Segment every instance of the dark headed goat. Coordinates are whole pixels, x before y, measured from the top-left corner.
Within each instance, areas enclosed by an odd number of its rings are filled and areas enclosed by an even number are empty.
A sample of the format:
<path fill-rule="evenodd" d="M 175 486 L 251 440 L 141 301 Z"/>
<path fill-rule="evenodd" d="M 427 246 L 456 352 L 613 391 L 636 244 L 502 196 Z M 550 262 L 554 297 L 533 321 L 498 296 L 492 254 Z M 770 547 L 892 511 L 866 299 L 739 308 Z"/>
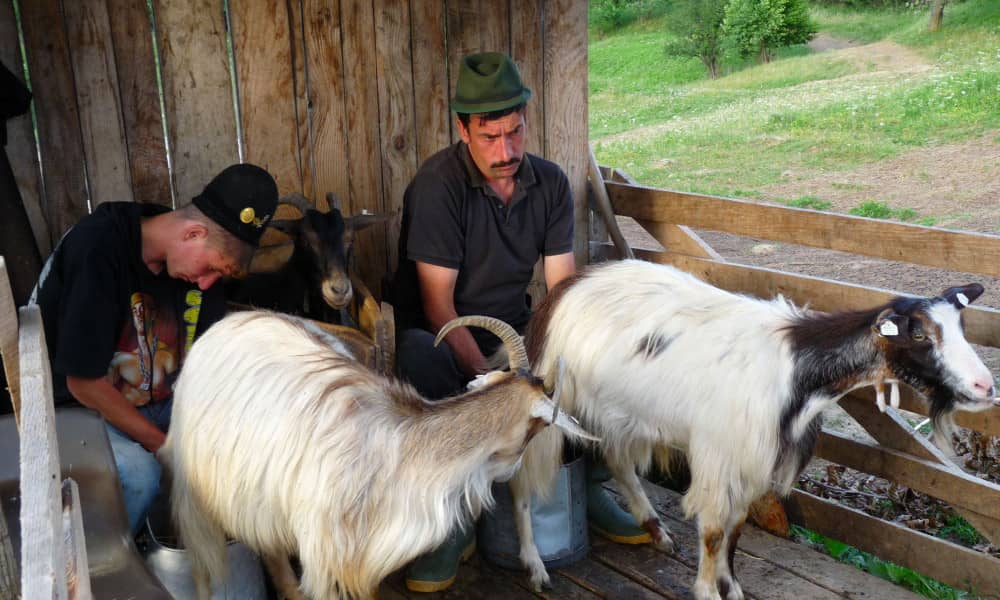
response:
<path fill-rule="evenodd" d="M 252 273 L 244 280 L 231 282 L 227 290 L 229 301 L 311 318 L 327 322 L 340 322 L 339 311 L 348 306 L 354 294 L 348 270 L 352 247 L 358 231 L 387 220 L 385 215 L 363 214 L 344 218 L 339 209 L 339 203 L 333 194 L 328 194 L 330 210 L 324 213 L 316 210 L 301 193 L 282 197 L 280 203 L 296 207 L 302 214 L 302 218 L 271 221 L 271 227 L 288 235 L 294 243 L 293 253 L 285 265 L 273 272 Z"/>

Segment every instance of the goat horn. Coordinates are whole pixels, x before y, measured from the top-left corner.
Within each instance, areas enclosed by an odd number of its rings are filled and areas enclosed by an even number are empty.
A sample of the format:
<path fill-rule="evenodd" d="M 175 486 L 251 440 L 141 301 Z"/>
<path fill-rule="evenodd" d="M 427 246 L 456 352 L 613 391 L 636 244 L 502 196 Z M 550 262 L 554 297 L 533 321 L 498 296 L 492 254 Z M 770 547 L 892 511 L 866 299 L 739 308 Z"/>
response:
<path fill-rule="evenodd" d="M 307 198 L 303 194 L 296 192 L 297 193 L 292 193 L 280 198 L 278 202 L 280 204 L 284 204 L 292 206 L 299 210 L 304 217 L 307 210 L 314 208 Z"/>
<path fill-rule="evenodd" d="M 341 205 L 340 200 L 338 196 L 332 192 L 327 192 L 326 196 L 327 202 L 332 211 L 335 207 L 337 210 L 341 210 Z"/>
<path fill-rule="evenodd" d="M 495 318 L 483 316 L 463 316 L 450 321 L 441 328 L 435 340 L 436 347 L 450 331 L 458 327 L 467 326 L 475 326 L 485 329 L 500 338 L 507 350 L 511 372 L 529 367 L 527 353 L 524 344 L 516 330 L 504 321 Z"/>
<path fill-rule="evenodd" d="M 554 391 L 552 397 L 552 401 L 554 405 L 553 415 L 551 422 L 556 423 L 560 409 L 560 396 L 566 369 L 565 361 L 561 356 L 557 360 L 557 374 Z"/>

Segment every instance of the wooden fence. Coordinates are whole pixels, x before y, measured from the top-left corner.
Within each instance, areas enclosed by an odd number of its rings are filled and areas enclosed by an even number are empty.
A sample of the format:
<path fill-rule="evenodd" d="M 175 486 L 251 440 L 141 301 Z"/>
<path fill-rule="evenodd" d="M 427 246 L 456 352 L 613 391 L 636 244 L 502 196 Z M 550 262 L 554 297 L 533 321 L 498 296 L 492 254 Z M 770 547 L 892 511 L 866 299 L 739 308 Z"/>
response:
<path fill-rule="evenodd" d="M 605 183 L 615 214 L 632 217 L 662 244 L 666 252 L 635 251 L 638 258 L 679 267 L 720 288 L 767 298 L 780 294 L 796 302 L 820 310 L 848 310 L 875 306 L 898 294 L 894 292 L 776 270 L 727 262 L 690 228 L 699 228 L 895 260 L 1000 278 L 1000 236 L 965 233 L 857 217 L 637 186 L 622 171 L 604 169 Z M 860 442 L 824 429 L 816 449 L 817 457 L 890 480 L 947 502 L 994 545 L 1000 545 L 1000 485 L 969 475 L 918 433 L 897 411 L 878 412 L 871 389 L 851 394 L 839 403 L 878 443 Z M 951 585 L 985 595 L 1000 596 L 1000 559 L 879 519 L 796 489 L 785 504 L 788 520 Z M 1000 348 L 1000 310 L 972 306 L 964 311 L 967 338 L 974 344 Z M 990 436 L 1000 436 L 1000 408 L 980 413 L 958 413 L 957 424 Z M 908 389 L 900 389 L 902 409 L 926 416 L 926 406 Z M 612 245 L 593 241 L 592 255 L 618 257 Z"/>
<path fill-rule="evenodd" d="M 263 165 L 275 175 L 281 195 L 300 191 L 324 209 L 326 192 L 337 193 L 346 212 L 400 213 L 404 188 L 423 160 L 458 137 L 447 105 L 461 55 L 478 51 L 505 51 L 513 56 L 534 96 L 528 105 L 528 150 L 557 162 L 568 173 L 579 209 L 577 256 L 586 257 L 587 101 L 587 3 L 570 0 L 215 0 L 37 0 L 13 2 L 0 1 L 0 60 L 16 72 L 23 59 L 14 40 L 23 39 L 28 78 L 33 92 L 38 146 L 29 116 L 10 121 L 7 148 L 39 249 L 44 258 L 66 229 L 101 202 L 112 200 L 152 202 L 173 206 L 186 204 L 222 167 L 241 160 Z M 358 272 L 377 296 L 382 275 L 395 267 L 399 219 L 365 232 L 358 243 Z"/>

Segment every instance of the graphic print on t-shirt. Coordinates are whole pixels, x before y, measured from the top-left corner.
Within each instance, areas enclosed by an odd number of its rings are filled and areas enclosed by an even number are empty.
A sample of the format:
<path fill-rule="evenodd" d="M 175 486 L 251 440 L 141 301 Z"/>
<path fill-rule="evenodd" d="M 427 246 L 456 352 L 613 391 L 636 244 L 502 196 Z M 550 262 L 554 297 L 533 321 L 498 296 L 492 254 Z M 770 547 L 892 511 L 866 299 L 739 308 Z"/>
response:
<path fill-rule="evenodd" d="M 141 406 L 151 402 L 160 402 L 172 394 L 172 384 L 179 366 L 177 318 L 170 304 L 158 305 L 150 295 L 135 291 L 130 298 L 131 318 L 125 322 L 109 367 L 109 379 L 134 406 Z"/>

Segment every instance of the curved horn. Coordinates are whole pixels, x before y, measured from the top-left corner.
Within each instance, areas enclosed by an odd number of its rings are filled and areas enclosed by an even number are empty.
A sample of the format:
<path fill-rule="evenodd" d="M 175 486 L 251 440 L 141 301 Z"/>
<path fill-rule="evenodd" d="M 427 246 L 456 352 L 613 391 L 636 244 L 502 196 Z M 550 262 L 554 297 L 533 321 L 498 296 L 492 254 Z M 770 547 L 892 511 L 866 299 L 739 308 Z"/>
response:
<path fill-rule="evenodd" d="M 507 350 L 511 371 L 529 367 L 527 353 L 522 340 L 514 328 L 502 320 L 484 316 L 463 316 L 450 321 L 441 328 L 435 340 L 435 347 L 453 329 L 464 326 L 475 326 L 485 329 L 500 338 Z"/>
<path fill-rule="evenodd" d="M 296 192 L 279 198 L 278 204 L 285 204 L 293 207 L 299 210 L 302 215 L 305 216 L 307 210 L 315 208 L 303 194 Z"/>

